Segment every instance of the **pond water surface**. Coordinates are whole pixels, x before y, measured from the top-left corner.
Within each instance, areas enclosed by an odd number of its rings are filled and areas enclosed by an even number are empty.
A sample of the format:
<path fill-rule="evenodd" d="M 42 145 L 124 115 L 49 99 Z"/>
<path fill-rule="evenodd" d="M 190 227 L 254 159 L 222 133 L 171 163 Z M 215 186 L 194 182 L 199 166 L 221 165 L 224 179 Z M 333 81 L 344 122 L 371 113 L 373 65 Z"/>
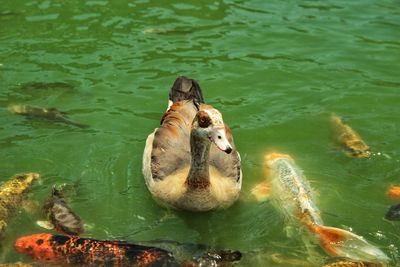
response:
<path fill-rule="evenodd" d="M 400 266 L 400 224 L 382 219 L 388 207 L 397 202 L 387 198 L 385 193 L 390 184 L 400 184 L 400 107 L 400 5 L 396 0 L 372 1 L 261 1 L 152 1 L 63 0 L 25 1 L 0 1 L 0 181 L 17 173 L 34 170 L 42 175 L 43 181 L 32 188 L 30 198 L 41 204 L 49 195 L 52 185 L 65 183 L 75 186 L 68 202 L 90 227 L 84 236 L 106 239 L 141 240 L 165 239 L 206 244 L 218 247 L 240 250 L 244 256 L 239 266 L 289 266 L 271 262 L 274 257 L 307 261 L 310 266 L 318 266 L 329 257 L 316 245 L 306 250 L 300 237 L 287 237 L 287 226 L 280 212 L 270 202 L 256 203 L 251 201 L 249 191 L 262 177 L 262 163 L 265 152 L 274 151 L 290 154 L 304 171 L 314 190 L 317 204 L 326 225 L 352 230 L 380 248 L 392 259 L 391 266 Z M 220 110 L 233 133 L 236 145 L 242 156 L 243 188 L 241 198 L 230 209 L 199 214 L 177 211 L 168 211 L 155 203 L 146 188 L 141 171 L 142 155 L 146 137 L 158 124 L 167 104 L 168 92 L 174 80 L 181 74 L 197 80 L 201 85 L 206 101 Z M 329 115 L 332 111 L 344 117 L 350 126 L 359 132 L 374 154 L 370 159 L 349 158 L 335 145 L 330 131 Z M 27 257 L 16 253 L 12 247 L 14 240 L 22 235 L 46 231 L 35 224 L 42 218 L 39 211 L 21 210 L 10 224 L 0 252 L 2 262 L 29 261 Z M 7 112 L 10 104 L 28 104 L 55 108 L 68 113 L 70 118 L 91 126 L 86 129 L 49 121 L 29 119 Z"/>

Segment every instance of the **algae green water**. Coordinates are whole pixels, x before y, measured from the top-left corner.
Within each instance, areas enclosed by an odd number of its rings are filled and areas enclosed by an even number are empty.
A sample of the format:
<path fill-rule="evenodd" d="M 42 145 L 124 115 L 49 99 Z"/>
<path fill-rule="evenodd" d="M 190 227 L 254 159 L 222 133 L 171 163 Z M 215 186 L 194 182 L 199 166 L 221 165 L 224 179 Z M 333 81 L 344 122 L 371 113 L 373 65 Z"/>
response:
<path fill-rule="evenodd" d="M 30 198 L 40 205 L 49 195 L 53 184 L 72 184 L 68 202 L 89 226 L 85 236 L 129 241 L 162 239 L 209 244 L 213 246 L 240 250 L 244 256 L 238 266 L 289 266 L 291 260 L 301 260 L 317 266 L 328 257 L 316 244 L 307 247 L 300 236 L 291 235 L 280 213 L 269 202 L 259 203 L 252 202 L 249 195 L 251 188 L 263 177 L 262 164 L 264 154 L 270 150 L 291 154 L 313 187 L 317 204 L 326 225 L 350 229 L 382 249 L 391 259 L 391 266 L 400 266 L 400 223 L 385 221 L 383 217 L 389 206 L 398 202 L 388 199 L 385 192 L 391 184 L 400 184 L 400 107 L 400 6 L 398 1 L 238 1 L 112 1 L 100 0 L 78 1 L 18 1 L 0 1 L 0 171 L 0 179 L 5 180 L 16 173 L 31 171 L 39 172 L 44 179 L 31 190 Z M 240 200 L 229 209 L 201 214 L 165 210 L 154 202 L 145 186 L 141 172 L 142 155 L 146 137 L 157 126 L 167 105 L 168 91 L 177 75 L 185 75 L 199 81 L 207 102 L 222 111 L 226 123 L 231 127 L 236 145 L 242 156 L 243 188 Z M 349 125 L 361 135 L 374 154 L 370 159 L 349 158 L 333 143 L 328 116 L 332 112 L 344 117 Z M 35 224 L 41 218 L 40 210 L 31 204 L 29 209 L 21 209 L 8 228 L 0 253 L 0 262 L 29 261 L 27 257 L 17 254 L 12 247 L 14 240 L 22 235 L 45 231 Z M 9 113 L 7 107 L 12 104 L 26 104 L 56 108 L 67 113 L 70 119 L 91 126 L 85 129 L 71 125 L 27 118 Z M 289 261 L 279 264 L 276 257 Z"/>

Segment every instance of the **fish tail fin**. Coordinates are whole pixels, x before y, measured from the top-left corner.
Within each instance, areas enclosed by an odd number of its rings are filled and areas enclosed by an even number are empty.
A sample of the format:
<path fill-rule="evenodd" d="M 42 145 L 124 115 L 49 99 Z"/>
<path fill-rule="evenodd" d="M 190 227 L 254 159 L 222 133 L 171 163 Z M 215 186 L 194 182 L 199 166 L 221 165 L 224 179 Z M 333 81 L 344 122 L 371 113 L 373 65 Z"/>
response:
<path fill-rule="evenodd" d="M 266 181 L 264 180 L 254 186 L 251 190 L 251 193 L 254 198 L 259 202 L 263 202 L 267 200 L 269 197 L 271 193 L 271 187 L 269 183 Z"/>
<path fill-rule="evenodd" d="M 323 226 L 319 225 L 308 226 L 317 235 L 321 246 L 326 252 L 332 256 L 346 257 L 351 258 L 357 260 L 367 260 L 373 262 L 388 262 L 389 258 L 377 247 L 367 242 L 364 238 L 353 233 L 339 228 Z"/>
<path fill-rule="evenodd" d="M 80 123 L 78 122 L 76 122 L 72 120 L 67 117 L 63 116 L 59 116 L 58 119 L 60 121 L 65 123 L 69 125 L 75 126 L 82 129 L 85 129 L 90 127 L 89 125 Z"/>
<path fill-rule="evenodd" d="M 204 100 L 201 89 L 197 81 L 188 78 L 184 76 L 179 76 L 175 81 L 170 91 L 169 95 L 170 105 L 171 105 L 176 102 L 184 100 L 193 100 L 198 103 L 204 103 Z"/>

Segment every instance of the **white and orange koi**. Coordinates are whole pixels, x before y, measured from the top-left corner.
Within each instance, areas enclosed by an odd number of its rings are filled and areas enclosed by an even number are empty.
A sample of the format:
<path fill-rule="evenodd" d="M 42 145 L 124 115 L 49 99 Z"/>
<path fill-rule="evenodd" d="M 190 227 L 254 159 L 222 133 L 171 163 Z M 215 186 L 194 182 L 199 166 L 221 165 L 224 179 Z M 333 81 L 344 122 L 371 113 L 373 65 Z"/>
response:
<path fill-rule="evenodd" d="M 288 219 L 299 222 L 318 239 L 320 245 L 329 255 L 337 257 L 344 257 L 356 260 L 361 260 L 375 262 L 387 262 L 389 259 L 380 249 L 367 242 L 363 237 L 342 229 L 325 226 L 321 217 L 320 212 L 314 203 L 311 188 L 302 171 L 295 163 L 293 159 L 288 155 L 275 153 L 270 153 L 266 155 L 264 164 L 267 176 L 270 178 L 271 192 L 279 207 Z"/>

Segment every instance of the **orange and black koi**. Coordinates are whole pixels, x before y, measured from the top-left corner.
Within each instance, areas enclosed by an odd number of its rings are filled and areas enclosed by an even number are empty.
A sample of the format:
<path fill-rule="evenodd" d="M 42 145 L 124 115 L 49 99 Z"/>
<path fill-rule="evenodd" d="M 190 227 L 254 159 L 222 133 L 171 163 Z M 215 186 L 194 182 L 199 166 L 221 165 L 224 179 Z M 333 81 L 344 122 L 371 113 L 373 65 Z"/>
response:
<path fill-rule="evenodd" d="M 155 247 L 132 244 L 121 241 L 102 240 L 98 240 L 87 238 L 81 238 L 77 236 L 54 235 L 46 233 L 40 233 L 21 237 L 15 241 L 15 249 L 19 252 L 30 256 L 36 260 L 52 263 L 92 266 L 106 266 L 157 267 L 178 267 L 179 265 L 171 253 L 165 250 Z"/>

